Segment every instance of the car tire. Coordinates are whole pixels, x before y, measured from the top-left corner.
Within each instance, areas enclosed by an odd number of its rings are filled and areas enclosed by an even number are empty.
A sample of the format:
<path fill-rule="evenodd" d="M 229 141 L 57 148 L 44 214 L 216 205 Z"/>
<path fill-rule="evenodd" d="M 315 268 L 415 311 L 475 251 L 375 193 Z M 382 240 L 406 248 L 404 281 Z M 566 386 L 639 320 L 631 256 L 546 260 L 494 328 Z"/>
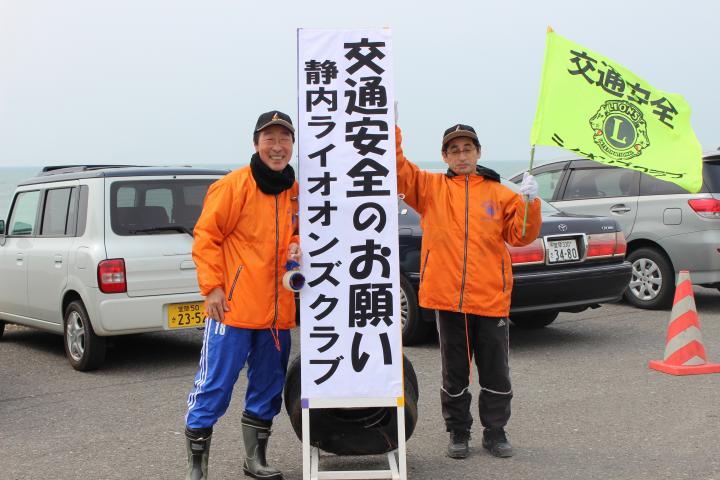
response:
<path fill-rule="evenodd" d="M 106 339 L 95 334 L 85 307 L 81 301 L 76 300 L 70 303 L 66 309 L 64 317 L 64 343 L 66 355 L 71 366 L 78 371 L 87 371 L 95 369 L 104 362 L 106 350 Z"/>
<path fill-rule="evenodd" d="M 546 327 L 555 321 L 558 316 L 559 312 L 555 311 L 542 311 L 544 312 L 539 312 L 510 315 L 511 322 L 517 327 L 523 329 L 538 329 Z"/>
<path fill-rule="evenodd" d="M 0 321 L 0 339 L 2 339 L 4 333 L 5 327 L 5 323 L 4 321 Z"/>
<path fill-rule="evenodd" d="M 675 277 L 673 268 L 666 256 L 655 248 L 645 247 L 632 251 L 627 255 L 627 259 L 632 265 L 632 274 L 629 286 L 624 293 L 625 300 L 630 304 L 636 307 L 646 309 L 663 309 L 671 305 L 675 290 Z"/>
<path fill-rule="evenodd" d="M 339 455 L 373 455 L 386 453 L 397 449 L 397 409 L 393 407 L 374 407 L 370 408 L 352 408 L 310 409 L 310 418 L 311 445 L 327 452 Z M 287 372 L 284 393 L 285 408 L 297 437 L 302 441 L 301 371 L 300 355 L 290 363 Z M 412 363 L 403 355 L 405 428 L 406 440 L 411 437 L 418 420 L 418 402 L 419 394 L 417 378 Z"/>
<path fill-rule="evenodd" d="M 410 283 L 402 274 L 400 277 L 400 298 L 402 337 L 403 344 L 408 346 L 419 344 L 428 340 L 432 332 L 434 324 L 426 321 L 421 317 L 417 296 L 414 289 Z"/>

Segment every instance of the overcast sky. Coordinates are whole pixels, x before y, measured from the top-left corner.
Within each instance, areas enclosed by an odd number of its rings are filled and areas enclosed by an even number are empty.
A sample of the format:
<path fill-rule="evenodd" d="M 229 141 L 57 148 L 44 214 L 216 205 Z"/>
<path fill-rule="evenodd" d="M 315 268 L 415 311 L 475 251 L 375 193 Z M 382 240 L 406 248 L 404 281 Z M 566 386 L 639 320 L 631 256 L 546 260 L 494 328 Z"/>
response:
<path fill-rule="evenodd" d="M 352 1 L 91 0 L 0 0 L 0 166 L 43 165 L 77 163 L 223 164 L 246 163 L 252 151 L 251 131 L 259 113 L 276 108 L 288 112 L 296 121 L 296 28 L 392 27 L 396 91 L 408 157 L 416 161 L 438 161 L 442 130 L 457 122 L 474 125 L 482 141 L 484 161 L 516 161 L 529 159 L 529 134 L 535 111 L 547 25 L 552 25 L 556 32 L 629 68 L 657 88 L 684 95 L 693 110 L 692 123 L 705 151 L 720 146 L 717 117 L 720 112 L 718 2 L 694 0 L 514 1 Z M 537 156 L 540 160 L 566 156 L 562 150 L 542 146 Z"/>

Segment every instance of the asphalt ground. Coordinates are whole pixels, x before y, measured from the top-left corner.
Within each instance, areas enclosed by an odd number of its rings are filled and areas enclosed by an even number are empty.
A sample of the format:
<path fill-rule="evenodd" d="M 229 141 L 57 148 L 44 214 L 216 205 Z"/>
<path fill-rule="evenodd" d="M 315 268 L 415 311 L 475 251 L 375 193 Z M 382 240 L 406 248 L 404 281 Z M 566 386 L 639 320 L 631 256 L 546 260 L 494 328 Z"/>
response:
<path fill-rule="evenodd" d="M 677 377 L 648 370 L 647 361 L 662 358 L 669 311 L 642 311 L 620 303 L 576 314 L 562 314 L 552 326 L 539 331 L 511 330 L 511 365 L 515 396 L 508 432 L 517 454 L 511 459 L 495 459 L 481 448 L 479 421 L 474 428 L 470 458 L 456 461 L 445 456 L 447 440 L 439 406 L 439 353 L 436 343 L 404 349 L 418 374 L 420 393 L 418 426 L 407 445 L 408 478 L 415 479 L 707 479 L 720 480 L 720 374 Z M 185 399 L 192 384 L 201 345 L 201 332 L 195 330 L 115 338 L 103 369 L 90 373 L 74 372 L 65 359 L 61 337 L 16 326 L 8 326 L 0 346 L 0 479 L 183 479 L 185 465 L 184 428 Z M 242 478 L 243 449 L 240 424 L 246 379 L 242 376 L 236 387 L 234 404 L 215 427 L 210 460 L 211 479 Z M 269 450 L 269 461 L 283 470 L 287 479 L 302 479 L 301 444 L 293 432 L 284 409 L 275 422 Z M 710 361 L 720 362 L 720 292 L 698 287 L 694 289 L 705 345 Z M 325 455 L 322 459 L 323 469 L 384 468 L 383 458 L 350 458 Z M 473 398 L 473 411 L 477 418 L 477 399 Z"/>

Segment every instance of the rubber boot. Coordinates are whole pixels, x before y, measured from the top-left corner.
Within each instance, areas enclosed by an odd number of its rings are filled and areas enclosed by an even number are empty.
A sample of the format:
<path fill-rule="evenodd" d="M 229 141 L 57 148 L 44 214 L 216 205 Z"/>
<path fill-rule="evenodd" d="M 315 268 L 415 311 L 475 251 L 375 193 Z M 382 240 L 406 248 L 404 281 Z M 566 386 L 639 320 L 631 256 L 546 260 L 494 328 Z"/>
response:
<path fill-rule="evenodd" d="M 186 438 L 186 446 L 188 462 L 185 480 L 206 480 L 208 477 L 208 465 L 212 431 L 212 427 L 201 429 L 192 429 L 187 426 L 185 430 Z"/>
<path fill-rule="evenodd" d="M 268 441 L 271 431 L 272 422 L 256 419 L 243 414 L 242 421 L 241 420 L 244 444 L 246 452 L 246 456 L 243 466 L 244 473 L 248 476 L 256 479 L 271 480 L 283 480 L 283 476 L 280 471 L 267 465 L 266 456 Z"/>

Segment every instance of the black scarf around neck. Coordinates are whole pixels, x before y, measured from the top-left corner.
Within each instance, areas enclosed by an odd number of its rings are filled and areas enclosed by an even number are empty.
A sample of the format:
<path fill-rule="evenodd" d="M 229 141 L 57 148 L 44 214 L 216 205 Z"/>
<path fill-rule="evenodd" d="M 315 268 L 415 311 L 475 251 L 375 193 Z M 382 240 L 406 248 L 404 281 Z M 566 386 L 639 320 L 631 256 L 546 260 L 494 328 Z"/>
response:
<path fill-rule="evenodd" d="M 476 165 L 476 169 L 475 173 L 478 175 L 483 176 L 488 179 L 493 181 L 500 182 L 501 177 L 498 173 L 491 169 L 480 165 Z M 448 168 L 446 175 L 451 178 L 457 176 L 455 172 Z"/>
<path fill-rule="evenodd" d="M 253 177 L 261 191 L 266 194 L 275 195 L 280 193 L 292 187 L 295 181 L 295 175 L 294 170 L 289 164 L 280 172 L 273 171 L 261 160 L 257 151 L 251 158 L 250 166 Z"/>

